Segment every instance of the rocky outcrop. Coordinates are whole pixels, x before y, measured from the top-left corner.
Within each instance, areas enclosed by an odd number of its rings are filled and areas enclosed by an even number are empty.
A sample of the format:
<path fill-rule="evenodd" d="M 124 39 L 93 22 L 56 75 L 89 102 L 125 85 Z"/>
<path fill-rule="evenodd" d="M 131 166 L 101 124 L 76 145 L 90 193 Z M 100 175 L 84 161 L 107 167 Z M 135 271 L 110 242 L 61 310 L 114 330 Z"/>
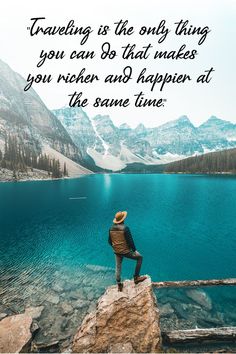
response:
<path fill-rule="evenodd" d="M 25 149 L 37 155 L 45 153 L 44 149 L 48 146 L 56 152 L 52 154 L 52 150 L 46 153 L 53 159 L 55 153 L 60 154 L 58 158 L 62 167 L 66 161 L 66 164 L 73 164 L 74 160 L 79 165 L 85 162 L 80 146 L 75 145 L 70 135 L 62 124 L 57 118 L 45 105 L 41 99 L 32 87 L 26 91 L 23 90 L 27 83 L 20 75 L 12 70 L 7 64 L 0 60 L 0 149 L 4 154 L 5 150 L 5 139 L 6 135 L 10 134 L 16 138 L 21 147 L 21 150 Z M 79 166 L 73 166 L 77 168 L 79 175 L 80 171 Z M 70 176 L 75 177 L 72 173 L 70 175 L 70 167 L 68 170 Z M 85 172 L 81 166 L 82 172 L 89 173 L 90 171 Z"/>
<path fill-rule="evenodd" d="M 4 318 L 0 323 L 0 352 L 3 353 L 9 352 L 10 353 L 17 353 L 21 351 L 30 341 L 32 336 L 31 330 L 30 330 L 32 322 L 32 318 L 28 315 L 24 314 L 18 314 L 20 315 L 11 316 Z"/>
<path fill-rule="evenodd" d="M 86 316 L 83 321 L 74 338 L 72 349 L 73 352 L 159 352 L 161 344 L 161 336 L 159 324 L 159 313 L 155 297 L 152 290 L 151 279 L 149 278 L 142 283 L 135 285 L 133 281 L 128 280 L 124 282 L 124 288 L 122 292 L 118 292 L 116 286 L 110 286 L 97 302 L 96 310 Z"/>
<path fill-rule="evenodd" d="M 38 329 L 37 323 L 34 323 L 33 320 L 39 317 L 43 309 L 43 306 L 34 308 L 32 307 L 26 309 L 25 313 L 11 316 L 5 318 L 0 321 L 0 353 L 17 353 L 21 351 L 25 351 L 30 343 L 32 338 L 32 334 Z"/>

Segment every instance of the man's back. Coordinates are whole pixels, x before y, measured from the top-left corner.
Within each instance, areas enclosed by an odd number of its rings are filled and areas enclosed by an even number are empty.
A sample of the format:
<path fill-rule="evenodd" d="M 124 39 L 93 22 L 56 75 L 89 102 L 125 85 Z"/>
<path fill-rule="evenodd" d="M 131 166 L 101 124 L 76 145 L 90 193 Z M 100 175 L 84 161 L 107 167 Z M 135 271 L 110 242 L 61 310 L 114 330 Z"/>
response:
<path fill-rule="evenodd" d="M 115 253 L 124 254 L 125 254 L 131 251 L 131 249 L 134 253 L 136 249 L 134 243 L 130 230 L 127 226 L 122 223 L 123 224 L 113 224 L 109 231 L 109 242 L 112 246 Z"/>
<path fill-rule="evenodd" d="M 109 232 L 110 236 L 111 244 L 115 253 L 124 254 L 130 252 L 130 249 L 126 240 L 125 235 L 125 225 L 123 224 L 113 224 Z"/>

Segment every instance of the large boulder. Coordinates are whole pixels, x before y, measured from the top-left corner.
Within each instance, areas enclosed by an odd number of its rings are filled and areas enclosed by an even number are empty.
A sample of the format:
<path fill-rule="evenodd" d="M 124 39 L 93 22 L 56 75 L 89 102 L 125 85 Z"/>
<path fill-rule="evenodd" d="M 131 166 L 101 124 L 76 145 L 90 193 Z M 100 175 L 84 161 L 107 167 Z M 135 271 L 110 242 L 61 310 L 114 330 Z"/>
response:
<path fill-rule="evenodd" d="M 159 313 L 155 296 L 152 290 L 151 280 L 149 277 L 143 282 L 135 285 L 133 281 L 128 280 L 124 282 L 124 288 L 122 292 L 118 292 L 117 286 L 110 286 L 98 301 L 96 309 L 85 317 L 74 338 L 72 349 L 73 352 L 111 352 L 159 352 L 161 349 L 161 336 L 159 322 Z"/>
<path fill-rule="evenodd" d="M 31 326 L 33 320 L 31 316 L 24 313 L 25 314 L 20 314 L 7 317 L 0 321 L 0 353 L 18 353 L 26 347 L 30 342 L 32 337 Z"/>

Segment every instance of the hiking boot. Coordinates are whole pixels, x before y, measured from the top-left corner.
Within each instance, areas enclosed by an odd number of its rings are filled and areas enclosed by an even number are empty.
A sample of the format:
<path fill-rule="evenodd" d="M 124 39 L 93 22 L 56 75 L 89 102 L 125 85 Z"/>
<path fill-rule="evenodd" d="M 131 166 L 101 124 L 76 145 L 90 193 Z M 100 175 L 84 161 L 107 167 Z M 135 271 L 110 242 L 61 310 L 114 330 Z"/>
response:
<path fill-rule="evenodd" d="M 123 283 L 119 282 L 118 284 L 117 282 L 118 287 L 118 291 L 120 291 L 120 293 L 123 289 Z"/>
<path fill-rule="evenodd" d="M 147 279 L 147 276 L 134 276 L 134 283 L 137 284 L 141 282 L 142 282 Z"/>

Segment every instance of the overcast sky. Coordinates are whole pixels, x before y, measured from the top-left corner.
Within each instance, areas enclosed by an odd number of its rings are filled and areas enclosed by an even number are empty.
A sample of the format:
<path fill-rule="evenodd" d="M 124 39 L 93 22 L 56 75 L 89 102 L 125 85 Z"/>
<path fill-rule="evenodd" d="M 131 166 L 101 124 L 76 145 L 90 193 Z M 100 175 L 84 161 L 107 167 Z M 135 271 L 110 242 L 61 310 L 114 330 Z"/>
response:
<path fill-rule="evenodd" d="M 88 98 L 90 103 L 97 97 L 108 98 L 121 98 L 130 97 L 131 105 L 126 108 L 94 108 L 91 104 L 84 110 L 91 116 L 98 114 L 109 114 L 116 125 L 126 122 L 134 127 L 141 122 L 148 126 L 157 126 L 167 121 L 175 119 L 182 115 L 187 115 L 194 124 L 198 125 L 213 115 L 236 123 L 235 104 L 235 86 L 236 76 L 235 72 L 236 52 L 235 42 L 236 36 L 236 1 L 232 0 L 160 0 L 121 0 L 114 2 L 109 0 L 87 1 L 73 0 L 68 1 L 52 0 L 42 0 L 38 1 L 26 0 L 7 0 L 0 3 L 1 19 L 0 23 L 1 51 L 0 58 L 9 64 L 11 68 L 18 72 L 25 78 L 31 73 L 53 74 L 53 81 L 49 84 L 34 84 L 33 87 L 50 109 L 59 108 L 68 104 L 68 94 L 78 91 L 83 91 L 83 96 Z M 124 61 L 119 57 L 113 60 L 101 60 L 99 56 L 101 45 L 108 40 L 119 54 L 121 50 L 121 46 L 136 43 L 139 48 L 150 43 L 157 50 L 176 50 L 184 43 L 189 50 L 196 49 L 198 53 L 196 60 L 174 60 L 156 59 Z M 89 37 L 85 45 L 80 46 L 81 36 L 44 36 L 40 35 L 31 37 L 27 28 L 32 22 L 31 17 L 47 17 L 42 26 L 66 26 L 70 19 L 74 19 L 77 26 L 91 26 L 94 30 Z M 167 73 L 191 74 L 192 82 L 184 84 L 166 84 L 161 93 L 157 85 L 151 93 L 149 84 L 141 85 L 136 83 L 135 79 L 145 66 L 148 74 Z M 67 74 L 68 72 L 78 74 L 84 66 L 87 73 L 98 73 L 100 81 L 94 84 L 55 84 L 58 73 Z M 209 26 L 211 31 L 202 45 L 197 45 L 201 36 L 174 36 L 175 22 L 182 20 L 189 20 L 189 25 L 200 27 Z M 141 26 L 157 26 L 163 18 L 171 31 L 163 43 L 158 43 L 160 36 L 139 36 L 137 32 Z M 112 85 L 104 84 L 103 78 L 110 73 L 120 74 L 126 65 L 132 65 L 133 71 L 133 78 L 128 84 Z M 165 107 L 157 108 L 137 108 L 133 106 L 134 95 L 143 90 L 146 98 L 166 98 Z M 42 49 L 47 50 L 65 50 L 67 56 L 62 60 L 49 60 L 40 68 L 36 68 L 39 55 Z M 135 28 L 135 33 L 130 37 L 113 35 L 114 23 L 121 19 L 128 20 L 130 25 Z M 72 50 L 94 50 L 98 53 L 93 60 L 69 60 L 68 55 Z M 215 69 L 210 83 L 202 85 L 194 82 L 196 77 L 212 67 Z M 102 24 L 107 24 L 112 28 L 107 36 L 96 36 L 96 29 Z"/>

